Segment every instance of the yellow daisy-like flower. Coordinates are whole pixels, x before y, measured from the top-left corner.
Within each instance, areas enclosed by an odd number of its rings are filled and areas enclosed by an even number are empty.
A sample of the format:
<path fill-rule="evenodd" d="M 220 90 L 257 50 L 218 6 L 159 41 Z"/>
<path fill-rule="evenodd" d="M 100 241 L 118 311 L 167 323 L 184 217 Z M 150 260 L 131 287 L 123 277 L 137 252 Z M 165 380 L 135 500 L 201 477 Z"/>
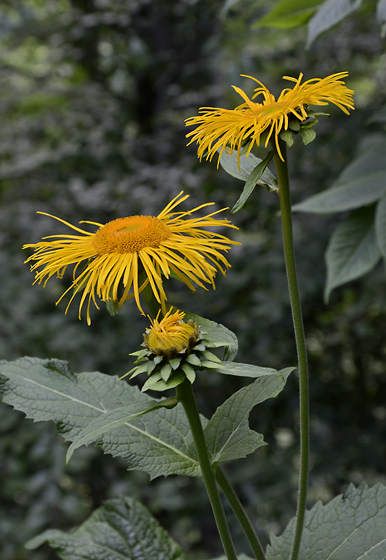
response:
<path fill-rule="evenodd" d="M 332 103 L 339 107 L 344 113 L 349 114 L 348 109 L 355 110 L 352 96 L 354 92 L 346 87 L 342 79 L 348 76 L 348 72 L 341 72 L 322 79 L 311 79 L 301 84 L 303 73 L 296 78 L 286 76 L 282 78 L 295 83 L 293 88 L 284 88 L 276 101 L 274 95 L 258 80 L 250 76 L 246 76 L 259 84 L 251 100 L 241 88 L 232 86 L 239 95 L 244 99 L 244 103 L 232 110 L 217 108 L 201 108 L 198 116 L 186 119 L 186 126 L 198 126 L 186 136 L 191 138 L 188 145 L 194 142 L 198 142 L 198 156 L 200 160 L 207 151 L 207 159 L 211 160 L 219 149 L 218 164 L 224 150 L 228 149 L 231 154 L 236 149 L 239 157 L 241 148 L 246 142 L 250 143 L 246 155 L 248 156 L 254 145 L 259 146 L 262 134 L 267 133 L 264 137 L 266 147 L 272 136 L 274 139 L 279 156 L 284 161 L 279 145 L 278 137 L 282 130 L 287 130 L 291 114 L 302 122 L 308 118 L 307 105 L 325 105 Z M 261 95 L 263 96 L 262 103 L 251 101 Z"/>
<path fill-rule="evenodd" d="M 222 235 L 205 230 L 209 227 L 225 226 L 238 229 L 226 219 L 215 219 L 220 210 L 203 217 L 189 218 L 191 214 L 214 203 L 204 204 L 187 212 L 173 212 L 174 208 L 190 197 L 181 192 L 164 209 L 158 216 L 134 216 L 117 219 L 104 225 L 89 221 L 81 222 L 99 227 L 94 233 L 83 230 L 56 217 L 43 213 L 67 225 L 82 235 L 51 235 L 39 243 L 24 245 L 23 249 L 33 248 L 34 252 L 25 262 L 35 261 L 31 268 L 36 274 L 34 283 L 46 283 L 54 275 L 62 277 L 67 267 L 74 264 L 73 282 L 56 303 L 58 304 L 68 292 L 73 292 L 66 311 L 77 293 L 83 291 L 79 307 L 79 319 L 84 301 L 88 298 L 87 321 L 90 325 L 90 305 L 92 300 L 97 308 L 96 295 L 104 302 L 113 300 L 120 307 L 126 299 L 133 296 L 139 309 L 144 315 L 138 294 L 149 284 L 155 297 L 165 313 L 166 294 L 163 287 L 162 274 L 168 279 L 172 272 L 191 289 L 195 289 L 192 282 L 205 289 L 205 282 L 215 288 L 214 279 L 218 269 L 224 274 L 230 265 L 222 253 L 227 252 L 232 244 L 240 244 Z M 79 265 L 85 261 L 85 268 L 78 273 Z M 118 296 L 118 290 L 122 286 L 123 294 Z M 140 280 L 140 273 L 144 273 L 144 282 Z"/>
<path fill-rule="evenodd" d="M 177 354 L 182 351 L 191 347 L 198 341 L 199 329 L 197 325 L 191 322 L 185 323 L 183 320 L 186 313 L 179 311 L 172 313 L 171 309 L 160 322 L 157 317 L 155 320 L 150 319 L 151 323 L 151 327 L 146 332 L 144 336 L 145 345 L 149 351 L 157 355 L 163 355 L 169 353 Z"/>

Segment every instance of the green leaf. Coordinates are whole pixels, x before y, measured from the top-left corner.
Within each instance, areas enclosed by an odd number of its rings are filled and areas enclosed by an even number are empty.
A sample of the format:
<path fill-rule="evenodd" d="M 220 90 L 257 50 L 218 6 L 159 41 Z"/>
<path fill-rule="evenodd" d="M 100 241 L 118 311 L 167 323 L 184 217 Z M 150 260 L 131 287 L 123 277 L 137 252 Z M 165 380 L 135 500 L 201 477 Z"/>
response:
<path fill-rule="evenodd" d="M 310 511 L 306 511 L 304 528 L 299 553 L 298 560 L 384 560 L 386 556 L 386 487 L 379 483 L 370 489 L 366 484 L 362 484 L 358 489 L 351 484 L 346 494 L 338 496 L 326 505 L 318 502 Z M 267 547 L 266 560 L 289 560 L 295 524 L 294 518 L 289 524 L 282 535 L 278 537 L 271 534 L 271 544 Z"/>
<path fill-rule="evenodd" d="M 279 133 L 279 137 L 286 143 L 288 147 L 292 147 L 294 141 L 292 132 L 289 130 L 283 130 Z"/>
<path fill-rule="evenodd" d="M 26 547 L 33 550 L 47 541 L 63 560 L 144 560 L 144 558 L 162 560 L 184 560 L 184 556 L 179 547 L 143 506 L 131 498 L 121 497 L 121 498 L 107 501 L 99 508 L 74 532 L 66 533 L 59 530 L 48 530 L 28 542 Z"/>
<path fill-rule="evenodd" d="M 114 410 L 105 413 L 90 422 L 85 429 L 80 432 L 75 438 L 69 448 L 66 455 L 67 464 L 71 458 L 74 451 L 81 446 L 94 442 L 103 434 L 128 422 L 138 417 L 163 407 L 169 408 L 176 405 L 179 402 L 174 398 L 168 398 L 154 406 L 153 403 L 147 404 L 142 404 L 120 407 Z"/>
<path fill-rule="evenodd" d="M 309 47 L 316 38 L 323 32 L 331 28 L 361 6 L 363 0 L 326 0 L 317 10 L 309 22 L 308 25 L 307 47 Z"/>
<path fill-rule="evenodd" d="M 225 347 L 223 359 L 231 361 L 236 356 L 238 348 L 238 341 L 235 334 L 224 326 L 215 322 L 191 313 L 185 312 L 184 320 L 188 320 L 190 319 L 197 323 L 202 329 L 206 333 L 205 338 L 213 342 L 213 347 Z"/>
<path fill-rule="evenodd" d="M 287 377 L 294 368 L 288 368 L 284 370 L 258 379 L 251 384 L 237 391 L 218 408 L 213 416 L 205 427 L 205 435 L 211 456 L 212 463 L 242 458 L 264 444 L 262 435 L 250 430 L 248 422 L 249 415 L 253 407 L 269 398 L 275 397 L 284 387 Z"/>
<path fill-rule="evenodd" d="M 258 366 L 247 364 L 232 362 L 222 362 L 216 369 L 219 373 L 240 377 L 258 378 L 285 372 L 289 369 L 292 371 L 296 368 L 288 368 L 279 372 L 275 369 Z"/>
<path fill-rule="evenodd" d="M 382 255 L 386 260 L 386 193 L 381 199 L 377 205 L 375 217 L 375 229 L 378 246 Z"/>
<path fill-rule="evenodd" d="M 316 133 L 314 129 L 312 128 L 302 128 L 301 132 L 303 144 L 306 145 L 310 144 L 316 137 Z"/>
<path fill-rule="evenodd" d="M 358 208 L 372 203 L 380 199 L 386 193 L 386 171 L 384 172 L 376 172 L 372 174 L 366 179 L 362 176 L 355 179 L 351 179 L 345 183 L 341 183 L 337 184 L 332 188 L 311 197 L 305 201 L 298 204 L 293 207 L 293 211 L 311 212 L 319 214 L 338 212 Z"/>
<path fill-rule="evenodd" d="M 281 0 L 275 4 L 274 8 L 266 15 L 255 23 L 253 27 L 267 26 L 285 29 L 301 26 L 306 23 L 311 16 L 315 11 L 316 6 L 318 6 L 323 0 Z"/>
<path fill-rule="evenodd" d="M 325 292 L 325 300 L 328 301 L 329 296 L 333 288 L 359 277 L 367 272 L 375 266 L 380 258 L 380 252 L 378 248 L 375 235 L 374 218 L 374 207 L 366 207 L 354 211 L 344 222 L 340 224 L 331 237 L 328 248 L 326 252 L 327 280 Z"/>
<path fill-rule="evenodd" d="M 273 152 L 270 152 L 265 159 L 258 164 L 253 170 L 250 174 L 246 182 L 242 192 L 239 198 L 231 210 L 232 213 L 235 213 L 241 209 L 245 204 L 257 184 L 260 184 L 260 179 L 265 171 L 267 167 L 273 156 Z M 274 190 L 277 190 L 276 186 Z"/>
<path fill-rule="evenodd" d="M 0 363 L 0 373 L 4 378 L 2 390 L 4 396 L 3 400 L 36 421 L 53 421 L 58 424 L 59 433 L 67 440 L 74 441 L 92 421 L 104 414 L 123 406 L 142 405 L 157 405 L 161 402 L 140 392 L 137 387 L 133 387 L 116 377 L 96 372 L 73 374 L 67 363 L 57 360 L 42 360 L 35 358 L 24 358 L 11 362 Z M 148 472 L 151 478 L 176 474 L 191 476 L 200 476 L 199 465 L 191 449 L 192 441 L 190 429 L 182 405 L 169 410 L 163 408 L 128 422 L 101 436 L 97 444 L 107 453 L 124 458 L 128 463 L 129 470 L 138 469 Z"/>
<path fill-rule="evenodd" d="M 240 169 L 238 163 L 238 155 L 236 150 L 233 150 L 232 154 L 223 151 L 220 161 L 220 164 L 227 173 L 236 178 L 243 181 L 247 181 L 252 171 L 264 160 L 262 160 L 251 153 L 247 156 L 244 154 L 240 154 L 239 159 Z M 267 167 L 263 172 L 258 181 L 259 184 L 271 190 L 277 191 L 278 187 L 276 178 Z"/>
<path fill-rule="evenodd" d="M 386 151 L 386 142 L 383 136 L 382 139 L 371 145 L 366 149 L 349 165 L 345 168 L 337 180 L 330 189 L 313 196 L 297 205 L 293 206 L 294 211 L 312 212 L 319 213 L 329 213 L 355 209 L 365 205 L 370 204 L 380 199 L 386 192 L 386 161 L 384 155 Z"/>

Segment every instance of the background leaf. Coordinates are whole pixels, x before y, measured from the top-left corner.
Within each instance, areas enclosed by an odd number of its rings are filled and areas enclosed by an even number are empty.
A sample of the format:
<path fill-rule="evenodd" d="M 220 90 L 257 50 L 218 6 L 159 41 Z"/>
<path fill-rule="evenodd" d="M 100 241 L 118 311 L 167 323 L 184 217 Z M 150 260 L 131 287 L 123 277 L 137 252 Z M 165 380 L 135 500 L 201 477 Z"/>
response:
<path fill-rule="evenodd" d="M 67 533 L 57 530 L 49 530 L 29 541 L 27 548 L 34 549 L 47 541 L 63 560 L 123 560 L 142 560 L 146 558 L 153 558 L 159 560 L 183 560 L 184 557 L 179 547 L 170 537 L 167 533 L 141 504 L 130 498 L 123 497 L 119 499 L 107 501 L 99 508 L 77 529 L 71 533 Z"/>
<path fill-rule="evenodd" d="M 326 0 L 318 9 L 315 14 L 308 23 L 308 27 L 307 46 L 309 47 L 318 35 L 334 26 L 335 25 L 351 13 L 360 7 L 362 0 Z"/>
<path fill-rule="evenodd" d="M 293 207 L 294 211 L 312 212 L 322 214 L 354 209 L 374 202 L 382 197 L 386 191 L 386 162 L 384 155 L 386 148 L 386 141 L 382 135 L 381 139 L 362 151 L 357 158 L 354 159 L 352 163 L 345 168 L 335 183 L 327 190 L 317 194 L 298 204 Z"/>
<path fill-rule="evenodd" d="M 367 272 L 376 265 L 380 257 L 380 253 L 376 242 L 374 222 L 374 207 L 365 207 L 355 211 L 343 222 L 337 228 L 331 238 L 326 254 L 327 276 L 327 280 L 325 292 L 325 298 L 327 301 L 333 288 L 359 277 Z"/>
<path fill-rule="evenodd" d="M 55 360 L 40 360 L 36 358 L 24 358 L 11 362 L 0 364 L 0 374 L 6 378 L 3 384 L 4 401 L 36 421 L 51 420 L 57 423 L 61 435 L 67 440 L 72 440 L 78 437 L 91 421 L 107 412 L 123 406 L 137 405 L 141 406 L 155 405 L 160 402 L 142 393 L 138 389 L 115 377 L 96 372 L 73 374 L 66 362 Z M 138 469 L 148 472 L 151 478 L 163 475 L 182 474 L 189 476 L 199 476 L 200 472 L 198 464 L 190 449 L 192 438 L 186 417 L 181 405 L 171 410 L 161 409 L 126 423 L 102 436 L 97 444 L 107 453 L 124 458 L 129 464 L 129 470 Z"/>
<path fill-rule="evenodd" d="M 316 7 L 323 1 L 321 0 L 281 0 L 275 4 L 274 8 L 266 15 L 255 23 L 253 27 L 257 27 L 268 26 L 286 29 L 299 26 L 307 22 L 310 17 L 314 12 Z"/>
<path fill-rule="evenodd" d="M 299 555 L 299 560 L 361 560 L 384 560 L 386 556 L 386 538 L 385 534 L 386 518 L 386 487 L 380 484 L 370 488 L 365 483 L 356 489 L 352 484 L 345 495 L 337 497 L 324 506 L 320 501 L 311 510 L 306 512 L 305 525 Z M 292 519 L 284 532 L 280 537 L 271 535 L 271 545 L 267 547 L 266 560 L 287 560 L 290 554 L 295 523 Z"/>
<path fill-rule="evenodd" d="M 287 369 L 259 379 L 235 393 L 220 406 L 205 427 L 205 435 L 213 463 L 235 459 L 244 457 L 265 443 L 262 435 L 250 430 L 248 420 L 249 415 L 253 407 L 269 398 L 275 397 L 284 387 L 286 380 L 293 368 Z"/>

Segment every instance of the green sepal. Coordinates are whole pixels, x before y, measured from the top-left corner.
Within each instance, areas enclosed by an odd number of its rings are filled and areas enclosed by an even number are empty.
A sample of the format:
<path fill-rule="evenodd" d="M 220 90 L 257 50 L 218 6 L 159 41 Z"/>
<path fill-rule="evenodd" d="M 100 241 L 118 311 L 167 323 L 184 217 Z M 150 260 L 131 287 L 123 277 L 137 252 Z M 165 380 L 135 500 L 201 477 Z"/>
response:
<path fill-rule="evenodd" d="M 185 374 L 187 379 L 189 380 L 192 385 L 195 380 L 196 376 L 196 375 L 195 371 L 193 367 L 187 363 L 183 363 L 185 364 L 182 364 L 181 368 Z"/>
<path fill-rule="evenodd" d="M 153 360 L 156 365 L 160 364 L 162 362 L 163 358 L 163 356 L 161 355 L 157 356 L 155 356 Z"/>
<path fill-rule="evenodd" d="M 200 354 L 200 358 L 204 358 L 206 360 L 215 362 L 219 363 L 223 363 L 222 362 L 216 355 L 211 352 L 207 350 L 206 350 Z"/>
<path fill-rule="evenodd" d="M 200 343 L 195 346 L 194 347 L 194 351 L 205 351 L 206 347 L 206 345 L 202 343 Z"/>
<path fill-rule="evenodd" d="M 201 366 L 201 361 L 198 357 L 198 356 L 194 354 L 190 354 L 186 359 L 186 362 L 199 367 Z"/>
<path fill-rule="evenodd" d="M 281 130 L 280 134 L 279 132 L 279 137 L 289 146 L 287 147 L 292 147 L 294 141 L 292 133 L 290 130 Z"/>
<path fill-rule="evenodd" d="M 157 364 L 155 364 L 153 360 L 149 360 L 148 363 L 147 369 L 147 373 L 150 377 L 150 375 L 153 371 L 156 368 Z"/>
<path fill-rule="evenodd" d="M 160 371 L 161 376 L 164 381 L 166 382 L 168 381 L 170 377 L 172 372 L 172 368 L 170 364 L 169 363 L 165 363 L 167 364 L 163 365 Z"/>
<path fill-rule="evenodd" d="M 297 119 L 290 119 L 288 125 L 288 127 L 291 131 L 296 132 L 300 132 L 301 124 L 299 120 Z"/>
<path fill-rule="evenodd" d="M 156 374 L 150 377 L 147 381 L 142 388 L 142 392 L 149 389 L 156 391 L 164 391 L 168 389 L 171 389 L 179 385 L 185 381 L 186 377 L 184 373 L 180 371 L 175 371 L 171 376 L 167 382 L 162 380 L 160 374 Z"/>
<path fill-rule="evenodd" d="M 169 363 L 173 370 L 175 370 L 179 367 L 182 358 L 177 357 L 170 360 L 169 359 Z"/>
<path fill-rule="evenodd" d="M 118 301 L 115 301 L 111 298 L 105 302 L 107 310 L 111 317 L 117 315 L 118 312 L 120 308 Z"/>
<path fill-rule="evenodd" d="M 303 128 L 302 126 L 301 132 L 302 140 L 304 145 L 307 145 L 311 143 L 316 137 L 316 133 L 314 129 L 312 128 Z"/>
<path fill-rule="evenodd" d="M 218 369 L 222 365 L 221 361 L 220 363 L 211 361 L 204 360 L 206 361 L 201 361 L 201 367 L 209 369 Z"/>

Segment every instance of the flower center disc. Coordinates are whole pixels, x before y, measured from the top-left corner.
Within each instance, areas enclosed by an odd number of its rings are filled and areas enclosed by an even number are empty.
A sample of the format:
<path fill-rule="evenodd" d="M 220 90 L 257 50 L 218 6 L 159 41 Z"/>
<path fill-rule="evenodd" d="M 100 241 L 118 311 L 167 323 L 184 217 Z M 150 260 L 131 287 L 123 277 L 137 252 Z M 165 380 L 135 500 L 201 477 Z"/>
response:
<path fill-rule="evenodd" d="M 98 254 L 115 253 L 135 253 L 147 247 L 156 248 L 170 237 L 171 232 L 167 225 L 158 218 L 150 216 L 131 216 L 133 217 L 120 218 L 110 222 L 98 229 L 93 240 L 93 244 Z"/>

